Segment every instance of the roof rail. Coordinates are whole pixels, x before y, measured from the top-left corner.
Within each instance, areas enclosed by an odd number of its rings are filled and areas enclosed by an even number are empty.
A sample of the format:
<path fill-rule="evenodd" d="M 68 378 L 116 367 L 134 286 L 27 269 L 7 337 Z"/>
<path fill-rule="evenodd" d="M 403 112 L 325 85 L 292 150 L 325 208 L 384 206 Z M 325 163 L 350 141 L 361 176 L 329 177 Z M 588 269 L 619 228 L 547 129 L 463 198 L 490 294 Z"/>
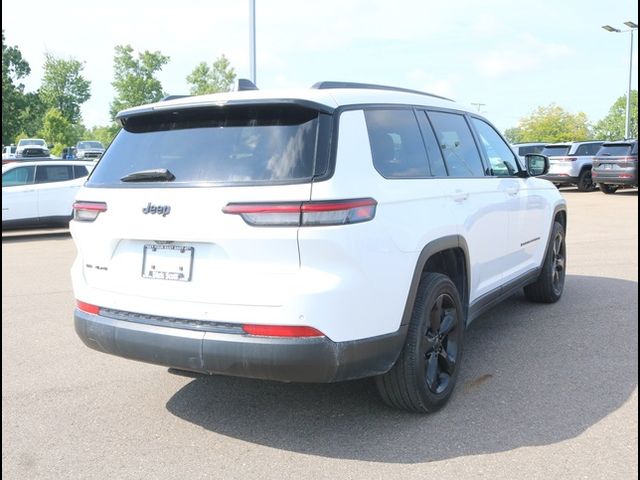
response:
<path fill-rule="evenodd" d="M 168 95 L 161 99 L 162 102 L 177 99 L 187 97 L 191 96 L 192 95 L 180 94 L 178 95 Z"/>
<path fill-rule="evenodd" d="M 437 98 L 450 101 L 454 101 L 452 99 L 442 96 L 416 90 L 390 86 L 352 82 L 330 81 L 323 81 L 313 84 L 311 88 L 316 89 L 361 89 L 384 90 L 393 91 L 423 95 Z"/>
<path fill-rule="evenodd" d="M 243 78 L 238 78 L 234 86 L 234 91 L 258 90 L 258 88 L 251 80 Z"/>

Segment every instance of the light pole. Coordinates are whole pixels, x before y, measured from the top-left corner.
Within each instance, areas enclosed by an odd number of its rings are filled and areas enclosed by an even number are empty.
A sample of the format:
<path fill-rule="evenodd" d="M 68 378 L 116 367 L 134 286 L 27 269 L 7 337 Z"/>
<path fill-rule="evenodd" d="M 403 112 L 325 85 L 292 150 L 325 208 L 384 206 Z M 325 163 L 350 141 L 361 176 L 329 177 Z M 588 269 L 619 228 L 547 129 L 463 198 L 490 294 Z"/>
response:
<path fill-rule="evenodd" d="M 250 80 L 256 85 L 256 54 L 255 15 L 255 0 L 249 0 L 250 27 Z"/>
<path fill-rule="evenodd" d="M 630 138 L 630 115 L 631 95 L 632 73 L 634 31 L 638 30 L 638 25 L 632 21 L 623 22 L 630 29 L 626 30 L 621 30 L 608 25 L 602 26 L 602 28 L 609 32 L 618 33 L 623 33 L 630 32 L 631 36 L 630 49 L 629 70 L 628 87 L 626 99 L 625 131 L 625 139 Z"/>

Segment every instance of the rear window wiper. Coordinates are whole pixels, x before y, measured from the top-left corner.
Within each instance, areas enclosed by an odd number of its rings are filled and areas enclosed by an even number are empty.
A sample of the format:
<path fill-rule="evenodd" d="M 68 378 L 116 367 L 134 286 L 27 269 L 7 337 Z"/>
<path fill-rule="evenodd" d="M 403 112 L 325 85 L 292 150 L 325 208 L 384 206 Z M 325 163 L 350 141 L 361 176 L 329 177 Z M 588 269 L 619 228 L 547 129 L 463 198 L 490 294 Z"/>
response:
<path fill-rule="evenodd" d="M 134 172 L 126 175 L 120 179 L 122 182 L 165 181 L 171 181 L 175 179 L 175 175 L 171 173 L 168 169 L 152 169 L 150 170 L 146 170 Z"/>

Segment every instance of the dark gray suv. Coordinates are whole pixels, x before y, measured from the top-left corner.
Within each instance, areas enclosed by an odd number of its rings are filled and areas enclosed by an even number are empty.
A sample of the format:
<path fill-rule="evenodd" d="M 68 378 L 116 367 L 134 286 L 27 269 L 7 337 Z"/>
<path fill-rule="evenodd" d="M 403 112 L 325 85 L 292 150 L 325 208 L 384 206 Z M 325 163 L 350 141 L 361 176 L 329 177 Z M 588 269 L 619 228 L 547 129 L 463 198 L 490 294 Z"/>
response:
<path fill-rule="evenodd" d="M 598 184 L 600 190 L 606 194 L 611 194 L 616 192 L 621 187 L 638 187 L 638 144 L 637 139 L 626 140 L 604 143 L 596 155 L 593 161 L 592 176 L 593 182 Z"/>

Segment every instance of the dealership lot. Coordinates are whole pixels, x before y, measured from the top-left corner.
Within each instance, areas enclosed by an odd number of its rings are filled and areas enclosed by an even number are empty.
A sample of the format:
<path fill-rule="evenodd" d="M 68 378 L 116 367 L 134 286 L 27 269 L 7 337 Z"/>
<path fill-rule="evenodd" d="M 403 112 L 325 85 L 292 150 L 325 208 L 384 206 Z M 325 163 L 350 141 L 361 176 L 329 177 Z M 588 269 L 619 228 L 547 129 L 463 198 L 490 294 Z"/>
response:
<path fill-rule="evenodd" d="M 595 478 L 637 478 L 638 228 L 638 190 L 610 194 L 562 191 L 569 204 L 567 284 L 563 298 L 555 305 L 533 305 L 517 295 L 476 321 L 467 333 L 465 356 L 459 386 L 450 403 L 436 415 L 423 416 L 395 411 L 382 404 L 369 380 L 329 385 L 297 385 L 222 377 L 182 376 L 163 368 L 104 355 L 86 348 L 74 334 L 72 316 L 74 302 L 68 271 L 76 251 L 68 234 L 3 237 L 2 364 L 3 478 L 402 478 Z"/>

